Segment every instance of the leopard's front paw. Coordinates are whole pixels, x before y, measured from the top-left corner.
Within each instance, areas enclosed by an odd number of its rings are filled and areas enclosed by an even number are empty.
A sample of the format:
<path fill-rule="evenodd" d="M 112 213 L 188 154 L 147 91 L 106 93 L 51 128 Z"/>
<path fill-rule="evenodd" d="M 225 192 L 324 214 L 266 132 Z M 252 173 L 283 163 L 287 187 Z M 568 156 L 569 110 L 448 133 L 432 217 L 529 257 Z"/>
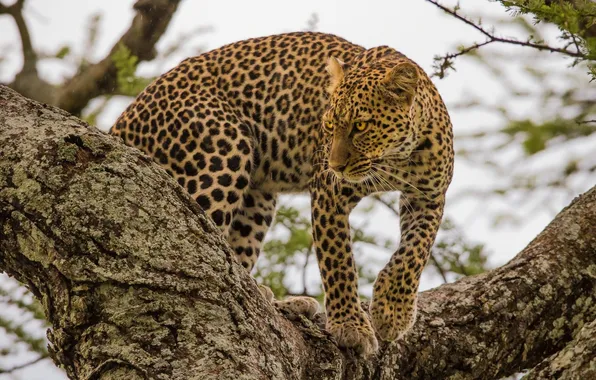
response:
<path fill-rule="evenodd" d="M 385 341 L 393 341 L 402 337 L 413 325 L 416 319 L 416 296 L 412 295 L 407 298 L 391 297 L 386 293 L 376 294 L 376 291 L 370 306 L 370 312 L 373 325 L 379 336 Z"/>
<path fill-rule="evenodd" d="M 378 343 L 373 329 L 364 311 L 361 311 L 361 315 L 353 319 L 341 321 L 328 321 L 326 329 L 335 339 L 339 347 L 351 348 L 366 357 L 375 353 L 378 349 Z"/>

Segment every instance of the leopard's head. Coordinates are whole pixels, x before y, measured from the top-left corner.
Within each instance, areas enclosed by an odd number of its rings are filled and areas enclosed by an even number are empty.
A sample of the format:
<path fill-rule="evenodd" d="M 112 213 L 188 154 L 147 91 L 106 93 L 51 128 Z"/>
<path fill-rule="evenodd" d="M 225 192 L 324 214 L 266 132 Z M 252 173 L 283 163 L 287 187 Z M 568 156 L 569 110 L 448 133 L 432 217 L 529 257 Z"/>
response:
<path fill-rule="evenodd" d="M 351 68 L 332 56 L 328 61 L 327 70 L 330 75 L 330 84 L 327 90 L 330 95 L 329 106 L 322 119 L 324 131 L 328 136 L 328 166 L 337 176 L 351 182 L 361 182 L 374 175 L 375 171 L 386 171 L 390 162 L 408 158 L 415 147 L 417 139 L 416 131 L 411 120 L 413 116 L 412 107 L 420 78 L 419 69 L 410 61 L 381 60 Z"/>

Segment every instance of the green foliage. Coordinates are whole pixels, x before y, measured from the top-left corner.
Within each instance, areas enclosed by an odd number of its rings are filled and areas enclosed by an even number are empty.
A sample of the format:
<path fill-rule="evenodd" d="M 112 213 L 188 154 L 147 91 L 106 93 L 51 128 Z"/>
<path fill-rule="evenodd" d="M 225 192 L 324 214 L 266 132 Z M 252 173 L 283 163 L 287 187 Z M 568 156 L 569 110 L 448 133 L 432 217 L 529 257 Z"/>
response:
<path fill-rule="evenodd" d="M 548 3 L 544 0 L 501 0 L 500 2 L 515 15 L 524 14 L 531 15 L 536 23 L 543 21 L 551 22 L 559 26 L 562 31 L 581 35 L 592 25 L 596 22 L 596 4 L 588 0 L 562 1 L 549 1 Z"/>
<path fill-rule="evenodd" d="M 298 274 L 302 273 L 304 279 L 308 259 L 313 252 L 313 247 L 311 233 L 311 223 L 309 218 L 296 208 L 281 205 L 278 209 L 276 217 L 271 227 L 271 231 L 279 233 L 280 237 L 268 240 L 263 247 L 262 262 L 257 265 L 254 275 L 260 283 L 270 286 L 276 297 L 284 297 L 288 292 L 284 280 L 289 269 L 293 268 Z M 300 261 L 304 261 L 301 268 Z M 305 285 L 303 293 L 307 291 Z M 267 263 L 264 266 L 263 261 Z"/>
<path fill-rule="evenodd" d="M 584 61 L 596 60 L 596 37 L 587 34 L 588 29 L 596 24 L 596 3 L 589 0 L 559 1 L 531 0 L 497 0 L 501 3 L 515 16 L 524 15 L 531 15 L 535 23 L 544 22 L 549 22 L 558 26 L 561 32 L 560 39 L 567 42 L 568 46 L 572 46 L 582 53 L 583 57 L 576 59 L 575 64 Z M 593 71 L 590 70 L 593 79 L 596 78 Z"/>
<path fill-rule="evenodd" d="M 596 60 L 596 37 L 591 37 L 586 39 L 585 40 L 585 45 L 587 53 L 586 54 L 586 58 L 593 61 Z"/>
<path fill-rule="evenodd" d="M 487 270 L 487 253 L 483 244 L 475 243 L 470 243 L 465 237 L 463 233 L 449 218 L 445 218 L 442 224 L 441 235 L 435 244 L 432 253 L 434 267 L 446 277 L 446 273 L 450 273 L 454 274 L 456 278 L 482 273 Z"/>
<path fill-rule="evenodd" d="M 594 67 L 594 60 L 596 60 L 596 39 L 594 26 L 596 22 L 596 3 L 586 0 L 561 1 L 529 0 L 496 0 L 505 6 L 514 18 L 508 22 L 522 27 L 528 34 L 527 38 L 520 40 L 513 38 L 502 37 L 491 30 L 484 27 L 481 18 L 475 20 L 460 12 L 461 8 L 457 5 L 452 8 L 447 7 L 434 0 L 426 0 L 484 35 L 485 40 L 466 46 L 459 46 L 456 53 L 435 56 L 433 64 L 433 76 L 444 78 L 450 70 L 455 70 L 454 61 L 457 57 L 476 55 L 479 49 L 490 44 L 497 43 L 521 46 L 542 51 L 547 51 L 574 58 L 572 66 L 582 63 L 586 64 L 592 80 L 596 78 Z M 537 29 L 532 26 L 522 17 L 527 14 L 531 15 L 535 24 L 544 21 L 557 25 L 560 31 L 559 39 L 564 42 L 563 46 L 551 45 L 544 42 L 540 36 L 535 33 Z"/>
<path fill-rule="evenodd" d="M 527 155 L 532 155 L 545 149 L 548 142 L 554 139 L 565 140 L 588 136 L 596 132 L 596 127 L 588 123 L 578 123 L 573 120 L 568 120 L 560 118 L 556 118 L 542 123 L 537 123 L 530 120 L 513 120 L 505 127 L 501 131 L 505 134 L 512 136 L 523 136 L 522 145 Z"/>
<path fill-rule="evenodd" d="M 138 62 L 138 58 L 130 53 L 132 52 L 124 44 L 120 44 L 116 50 L 112 55 L 111 58 L 117 70 L 117 82 L 119 91 L 123 94 L 129 96 L 135 96 L 145 88 L 154 78 L 145 78 L 137 77 L 135 74 Z"/>
<path fill-rule="evenodd" d="M 63 45 L 55 54 L 55 58 L 62 59 L 66 58 L 70 53 L 71 52 L 71 48 L 67 45 Z"/>
<path fill-rule="evenodd" d="M 553 216 L 558 207 L 553 204 L 552 199 L 562 199 L 586 190 L 586 186 L 594 183 L 590 178 L 596 168 L 590 156 L 585 154 L 596 142 L 596 88 L 585 75 L 584 67 L 595 72 L 588 62 L 578 63 L 575 68 L 566 68 L 563 60 L 554 55 L 544 60 L 544 54 L 531 49 L 523 49 L 515 52 L 480 50 L 474 55 L 465 55 L 475 64 L 484 69 L 499 87 L 495 97 L 488 98 L 482 95 L 482 90 L 472 85 L 468 86 L 462 102 L 449 104 L 450 110 L 474 113 L 480 111 L 492 121 L 478 120 L 478 125 L 473 131 L 466 133 L 456 131 L 457 151 L 456 156 L 468 164 L 479 168 L 495 180 L 494 184 L 485 183 L 461 192 L 456 197 L 460 199 L 482 199 L 483 204 L 490 204 L 499 199 L 510 205 L 490 214 L 495 223 L 514 223 L 545 210 L 545 205 L 551 205 Z M 527 17 L 518 17 L 512 20 L 534 38 L 539 39 L 548 29 L 527 21 Z M 505 27 L 513 21 L 508 18 L 492 18 L 491 24 Z M 557 69 L 557 59 L 560 65 Z"/>

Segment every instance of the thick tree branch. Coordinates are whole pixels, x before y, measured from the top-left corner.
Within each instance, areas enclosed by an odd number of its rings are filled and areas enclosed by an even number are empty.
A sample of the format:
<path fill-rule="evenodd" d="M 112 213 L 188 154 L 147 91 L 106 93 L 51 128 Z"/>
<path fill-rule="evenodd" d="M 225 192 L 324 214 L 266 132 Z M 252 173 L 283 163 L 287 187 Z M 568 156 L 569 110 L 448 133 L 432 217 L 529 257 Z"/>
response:
<path fill-rule="evenodd" d="M 0 268 L 26 284 L 41 301 L 52 327 L 49 337 L 51 358 L 64 367 L 71 378 L 106 379 L 126 378 L 189 379 L 496 379 L 536 365 L 565 348 L 584 326 L 596 319 L 596 187 L 569 205 L 525 250 L 504 267 L 420 294 L 418 323 L 404 341 L 383 346 L 377 358 L 369 362 L 341 352 L 322 331 L 305 319 L 291 324 L 262 298 L 253 279 L 233 260 L 233 252 L 201 210 L 167 174 L 145 156 L 59 110 L 31 101 L 0 85 Z"/>
<path fill-rule="evenodd" d="M 596 320 L 583 326 L 575 338 L 564 349 L 545 360 L 533 369 L 530 374 L 523 379 L 528 380 L 551 379 L 565 380 L 582 379 L 596 379 Z"/>
<path fill-rule="evenodd" d="M 317 348 L 325 351 L 325 357 L 315 357 L 317 361 L 335 369 L 341 357 L 338 349 L 319 332 L 314 345 L 307 345 L 299 332 L 260 295 L 255 282 L 233 259 L 234 254 L 217 230 L 194 201 L 160 168 L 145 156 L 60 110 L 33 102 L 0 85 L 0 268 L 20 280 L 40 299 L 52 328 L 49 334 L 51 357 L 74 379 L 191 379 L 291 379 L 308 378 L 306 373 L 315 373 L 314 378 L 324 378 L 309 368 Z"/>
<path fill-rule="evenodd" d="M 57 106 L 75 115 L 79 115 L 85 106 L 94 98 L 102 95 L 118 93 L 116 68 L 111 56 L 123 45 L 129 49 L 132 55 L 138 57 L 138 62 L 151 60 L 156 57 L 155 45 L 166 30 L 181 0 L 137 0 L 134 6 L 136 14 L 129 28 L 114 46 L 106 57 L 97 63 L 87 66 L 70 79 L 58 89 L 52 86 L 38 77 L 36 67 L 37 60 L 34 50 L 31 45 L 30 38 L 20 11 L 20 7 L 10 12 L 17 22 L 23 43 L 23 50 L 25 57 L 25 65 L 23 69 L 9 86 L 27 97 L 49 104 Z M 13 9 L 16 5 L 0 8 L 0 12 L 4 9 Z"/>
<path fill-rule="evenodd" d="M 71 113 L 78 115 L 91 99 L 101 95 L 114 93 L 117 89 L 117 71 L 111 55 L 117 51 L 121 44 L 127 47 L 133 56 L 137 57 L 139 62 L 151 60 L 156 57 L 155 45 L 166 30 L 181 0 L 137 0 L 134 7 L 137 13 L 132 22 L 131 26 L 114 46 L 108 56 L 96 64 L 91 65 L 68 81 L 61 87 L 56 105 L 61 108 Z"/>
<path fill-rule="evenodd" d="M 454 377 L 468 379 L 497 379 L 534 366 L 550 355 L 561 350 L 582 327 L 596 318 L 596 221 L 596 187 L 577 199 L 557 216 L 550 225 L 515 258 L 505 266 L 484 274 L 465 278 L 453 284 L 444 285 L 435 290 L 423 293 L 419 305 L 421 315 L 414 330 L 401 346 L 393 346 L 385 356 L 385 364 L 381 368 L 391 368 L 403 377 L 426 379 Z"/>

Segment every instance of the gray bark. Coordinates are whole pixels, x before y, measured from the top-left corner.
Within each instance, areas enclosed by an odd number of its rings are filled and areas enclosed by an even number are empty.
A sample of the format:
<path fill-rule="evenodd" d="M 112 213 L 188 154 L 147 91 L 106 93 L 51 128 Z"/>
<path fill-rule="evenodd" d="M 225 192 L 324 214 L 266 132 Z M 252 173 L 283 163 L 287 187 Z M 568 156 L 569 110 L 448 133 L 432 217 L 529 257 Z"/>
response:
<path fill-rule="evenodd" d="M 596 188 L 585 193 L 559 214 L 551 224 L 512 261 L 501 268 L 420 294 L 418 322 L 404 341 L 382 346 L 377 358 L 367 362 L 337 348 L 324 331 L 306 319 L 290 323 L 261 296 L 254 281 L 233 259 L 233 253 L 200 208 L 164 171 L 141 154 L 58 109 L 29 100 L 0 85 L 0 268 L 21 281 L 41 300 L 52 327 L 48 335 L 53 359 L 74 379 L 495 379 L 536 366 L 536 373 L 562 355 L 568 359 L 565 370 L 584 366 L 586 348 L 594 346 L 593 332 L 596 309 Z"/>
<path fill-rule="evenodd" d="M 523 380 L 557 379 L 562 380 L 585 379 L 596 379 L 596 320 L 595 320 L 583 326 L 575 338 L 563 349 L 545 360 L 535 367 Z"/>

